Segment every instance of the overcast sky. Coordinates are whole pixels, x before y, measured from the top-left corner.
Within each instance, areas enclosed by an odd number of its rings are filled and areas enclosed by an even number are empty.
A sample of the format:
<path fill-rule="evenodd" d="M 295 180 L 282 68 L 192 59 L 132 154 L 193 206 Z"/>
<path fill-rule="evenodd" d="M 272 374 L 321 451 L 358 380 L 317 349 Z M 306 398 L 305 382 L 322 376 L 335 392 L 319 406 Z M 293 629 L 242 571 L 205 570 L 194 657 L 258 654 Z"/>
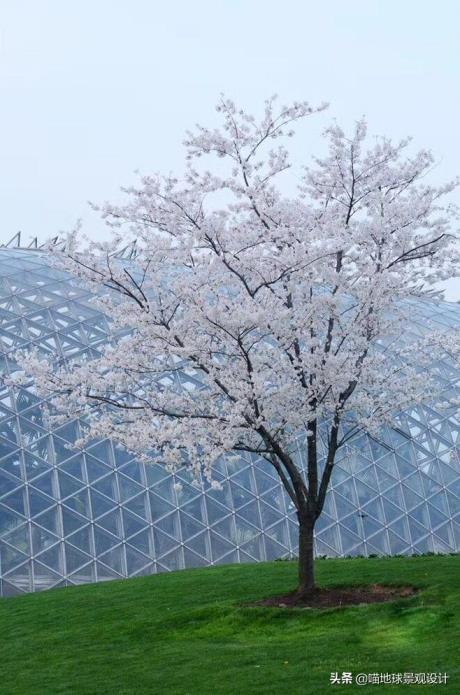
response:
<path fill-rule="evenodd" d="M 320 133 L 332 117 L 347 127 L 364 114 L 371 132 L 398 138 L 412 134 L 417 145 L 433 149 L 438 162 L 432 181 L 442 182 L 460 173 L 460 60 L 459 41 L 460 3 L 456 0 L 335 0 L 324 2 L 309 0 L 172 0 L 160 2 L 155 0 L 0 0 L 1 175 L 0 198 L 0 242 L 5 242 L 21 228 L 25 239 L 37 235 L 43 239 L 73 225 L 76 218 L 83 217 L 86 231 L 100 237 L 103 232 L 100 222 L 88 210 L 87 201 L 120 200 L 119 186 L 134 182 L 134 170 L 167 172 L 181 170 L 183 131 L 197 122 L 212 126 L 217 118 L 213 107 L 221 91 L 256 113 L 264 99 L 276 91 L 284 103 L 295 98 L 331 102 L 330 110 L 303 125 L 298 142 L 300 159 L 321 151 Z M 451 285 L 448 297 L 460 299 L 460 281 Z"/>

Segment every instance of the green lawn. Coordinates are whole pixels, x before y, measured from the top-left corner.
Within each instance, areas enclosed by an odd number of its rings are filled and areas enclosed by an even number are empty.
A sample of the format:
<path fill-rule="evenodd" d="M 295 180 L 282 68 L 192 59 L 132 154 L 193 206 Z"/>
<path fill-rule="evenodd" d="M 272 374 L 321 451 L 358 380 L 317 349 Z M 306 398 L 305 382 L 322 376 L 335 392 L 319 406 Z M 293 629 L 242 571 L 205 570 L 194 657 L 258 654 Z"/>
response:
<path fill-rule="evenodd" d="M 295 586 L 295 564 L 288 562 L 210 568 L 65 589 L 0 600 L 0 695 L 105 694 L 213 694 L 281 693 L 285 695 L 338 692 L 409 693 L 415 691 L 460 693 L 460 556 L 432 556 L 414 558 L 323 560 L 317 562 L 318 581 L 324 586 L 380 582 L 397 584 L 412 583 L 421 589 L 419 596 L 390 603 L 331 610 L 295 610 L 239 607 L 239 602 L 258 599 L 290 590 Z M 329 679 L 331 672 L 447 672 L 450 677 L 448 685 L 378 685 L 361 688 L 354 685 L 330 685 Z"/>

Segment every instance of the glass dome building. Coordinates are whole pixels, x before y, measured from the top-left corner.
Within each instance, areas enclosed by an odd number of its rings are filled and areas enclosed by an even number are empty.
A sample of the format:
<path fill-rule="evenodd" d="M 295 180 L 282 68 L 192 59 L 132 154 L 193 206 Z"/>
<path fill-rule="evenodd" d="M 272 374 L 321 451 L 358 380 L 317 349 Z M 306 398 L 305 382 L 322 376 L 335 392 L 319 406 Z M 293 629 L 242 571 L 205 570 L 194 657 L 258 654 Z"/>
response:
<path fill-rule="evenodd" d="M 0 381 L 0 593 L 4 596 L 41 589 L 220 563 L 247 562 L 295 556 L 297 539 L 296 515 L 278 480 L 262 461 L 246 456 L 222 462 L 215 474 L 223 490 L 193 486 L 186 472 L 169 475 L 160 465 L 143 465 L 108 441 L 100 441 L 81 451 L 71 447 L 79 432 L 78 420 L 50 430 L 43 419 L 42 402 L 33 386 L 12 389 Z M 316 554 L 331 556 L 457 552 L 460 536 L 456 520 L 460 506 L 460 415 L 421 405 L 400 416 L 395 427 L 384 431 L 378 441 L 362 435 L 349 442 L 337 463 L 325 507 L 316 529 Z M 16 349 L 37 345 L 51 354 L 72 357 L 97 355 L 99 346 L 109 339 L 110 329 L 106 318 L 89 304 L 90 292 L 67 274 L 51 267 L 44 251 L 0 248 L 0 361 L 2 375 L 13 374 L 16 368 L 11 356 Z M 429 301 L 414 303 L 412 321 L 407 330 L 417 335 L 426 322 L 446 329 L 460 323 L 460 305 Z M 460 371 L 447 361 L 438 366 L 447 391 L 460 390 Z M 174 488 L 174 481 L 181 481 L 182 491 Z"/>

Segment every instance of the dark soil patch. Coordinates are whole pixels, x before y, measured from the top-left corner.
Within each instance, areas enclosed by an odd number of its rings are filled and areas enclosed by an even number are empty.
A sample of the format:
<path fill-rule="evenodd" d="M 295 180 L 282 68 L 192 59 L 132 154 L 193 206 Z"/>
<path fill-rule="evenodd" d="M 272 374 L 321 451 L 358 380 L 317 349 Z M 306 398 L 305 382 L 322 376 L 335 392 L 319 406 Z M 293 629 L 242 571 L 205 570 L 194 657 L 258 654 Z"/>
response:
<path fill-rule="evenodd" d="M 389 586 L 374 584 L 369 586 L 342 588 L 333 588 L 329 589 L 317 588 L 311 594 L 299 596 L 296 591 L 285 595 L 272 597 L 246 605 L 286 608 L 334 608 L 344 606 L 384 602 L 414 596 L 417 592 L 417 588 L 410 586 Z"/>

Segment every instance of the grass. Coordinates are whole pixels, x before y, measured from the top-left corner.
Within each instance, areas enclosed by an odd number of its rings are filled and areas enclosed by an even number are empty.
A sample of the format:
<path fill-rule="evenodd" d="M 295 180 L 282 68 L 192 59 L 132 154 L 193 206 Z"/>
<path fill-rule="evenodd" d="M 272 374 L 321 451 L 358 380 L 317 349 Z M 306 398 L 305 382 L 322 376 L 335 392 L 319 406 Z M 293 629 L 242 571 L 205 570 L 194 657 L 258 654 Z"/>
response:
<path fill-rule="evenodd" d="M 314 610 L 240 607 L 239 603 L 288 591 L 295 586 L 295 563 L 288 562 L 216 567 L 64 589 L 0 600 L 0 695 L 108 694 L 203 695 L 263 693 L 312 694 L 344 690 L 348 693 L 373 691 L 373 686 L 330 685 L 331 671 L 360 673 L 448 672 L 448 685 L 378 685 L 375 692 L 460 692 L 459 625 L 460 595 L 460 556 L 433 556 L 409 558 L 330 560 L 317 560 L 318 582 L 324 586 L 381 583 L 417 585 L 422 591 L 415 597 L 389 603 L 329 610 Z"/>

